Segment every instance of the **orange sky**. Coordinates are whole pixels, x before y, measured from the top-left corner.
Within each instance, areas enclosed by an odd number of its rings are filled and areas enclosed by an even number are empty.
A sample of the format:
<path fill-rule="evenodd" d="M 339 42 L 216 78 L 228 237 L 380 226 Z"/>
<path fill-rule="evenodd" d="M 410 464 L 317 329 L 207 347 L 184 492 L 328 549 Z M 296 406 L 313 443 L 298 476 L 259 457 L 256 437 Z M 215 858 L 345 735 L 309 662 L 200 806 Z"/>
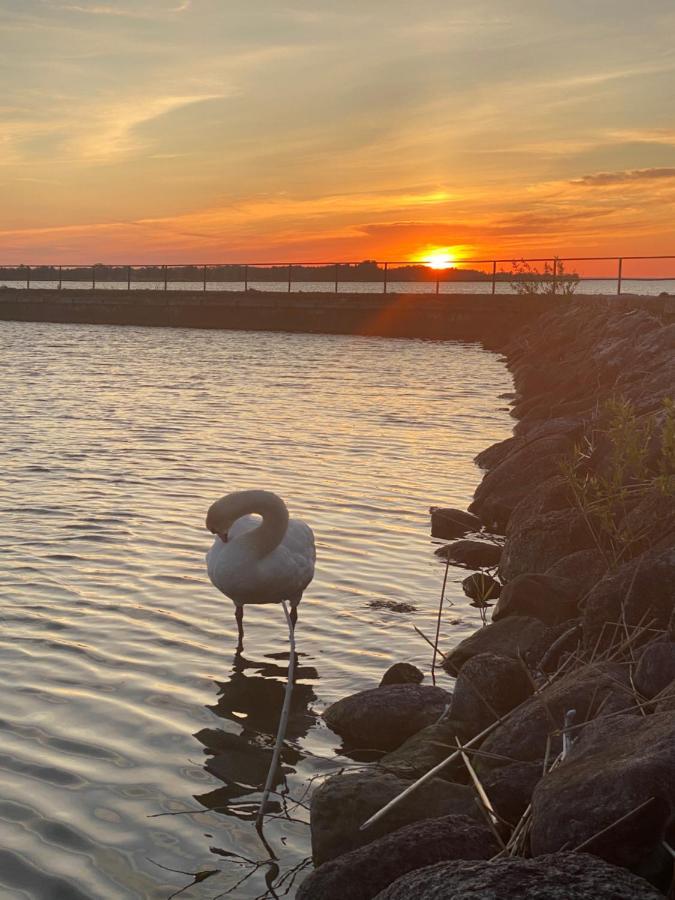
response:
<path fill-rule="evenodd" d="M 398 0 L 343 0 L 339 3 L 266 0 L 0 0 L 3 43 L 0 148 L 0 263 L 294 261 L 417 258 L 435 247 L 450 247 L 458 257 L 675 253 L 675 8 L 670 0 L 638 5 L 626 0 L 471 0 L 430 0 L 414 7 Z"/>

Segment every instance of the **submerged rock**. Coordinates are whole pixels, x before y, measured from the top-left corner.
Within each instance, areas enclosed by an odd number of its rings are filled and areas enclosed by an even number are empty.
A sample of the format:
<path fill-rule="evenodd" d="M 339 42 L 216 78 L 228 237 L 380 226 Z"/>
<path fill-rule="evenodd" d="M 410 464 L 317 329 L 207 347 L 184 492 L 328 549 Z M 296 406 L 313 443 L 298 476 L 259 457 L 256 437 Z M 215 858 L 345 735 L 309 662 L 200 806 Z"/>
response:
<path fill-rule="evenodd" d="M 462 581 L 462 585 L 465 595 L 478 603 L 487 603 L 487 601 L 498 598 L 502 587 L 498 580 L 482 572 L 477 572 L 469 576 Z"/>
<path fill-rule="evenodd" d="M 330 728 L 344 739 L 348 746 L 365 750 L 370 749 L 387 751 L 395 749 L 407 738 L 422 728 L 436 722 L 450 704 L 453 695 L 436 686 L 406 683 L 388 685 L 356 693 L 340 700 L 328 707 L 322 715 Z"/>
<path fill-rule="evenodd" d="M 311 802 L 311 832 L 313 857 L 316 866 L 371 842 L 412 822 L 446 815 L 461 815 L 483 822 L 476 806 L 473 789 L 465 785 L 454 784 L 438 779 L 432 779 L 403 800 L 380 820 L 364 831 L 360 830 L 361 824 L 406 788 L 411 782 L 403 780 L 392 774 L 373 769 L 336 775 L 328 779 L 314 792 Z"/>
<path fill-rule="evenodd" d="M 420 821 L 404 827 L 322 865 L 303 882 L 297 894 L 297 900 L 369 900 L 398 878 L 409 872 L 441 861 L 460 859 L 488 859 L 499 850 L 492 832 L 469 817 L 454 815 Z"/>
<path fill-rule="evenodd" d="M 451 564 L 467 568 L 490 568 L 498 566 L 502 552 L 502 547 L 485 541 L 460 540 L 436 549 L 435 554 L 445 559 L 449 559 Z"/>
<path fill-rule="evenodd" d="M 396 881 L 377 895 L 375 900 L 472 900 L 658 900 L 663 895 L 641 878 L 587 854 L 558 853 L 533 859 L 515 857 L 485 862 L 460 861 L 441 863 L 409 873 Z"/>
<path fill-rule="evenodd" d="M 477 532 L 481 530 L 481 522 L 477 516 L 462 510 L 451 508 L 430 507 L 431 519 L 431 536 L 442 539 L 450 539 L 463 536 L 471 532 Z"/>
<path fill-rule="evenodd" d="M 385 673 L 380 683 L 380 687 L 396 684 L 420 684 L 424 679 L 424 675 L 420 669 L 410 663 L 400 662 L 392 665 Z"/>
<path fill-rule="evenodd" d="M 467 660 L 479 654 L 487 653 L 516 659 L 527 652 L 546 630 L 546 626 L 540 620 L 523 616 L 511 616 L 480 629 L 459 643 L 446 657 L 443 662 L 443 667 L 450 675 L 456 675 Z"/>

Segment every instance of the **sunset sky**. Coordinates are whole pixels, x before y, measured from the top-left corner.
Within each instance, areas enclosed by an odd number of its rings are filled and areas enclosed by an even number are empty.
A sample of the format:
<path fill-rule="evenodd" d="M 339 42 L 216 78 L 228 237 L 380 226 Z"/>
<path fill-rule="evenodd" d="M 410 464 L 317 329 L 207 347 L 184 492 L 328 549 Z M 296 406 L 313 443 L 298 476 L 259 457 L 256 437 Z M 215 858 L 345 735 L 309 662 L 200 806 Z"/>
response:
<path fill-rule="evenodd" d="M 670 0 L 467 0 L 311 0 L 0 0 L 3 55 L 0 144 L 0 262 L 178 262 L 418 259 L 435 247 L 448 247 L 459 257 L 675 253 L 675 4 Z"/>

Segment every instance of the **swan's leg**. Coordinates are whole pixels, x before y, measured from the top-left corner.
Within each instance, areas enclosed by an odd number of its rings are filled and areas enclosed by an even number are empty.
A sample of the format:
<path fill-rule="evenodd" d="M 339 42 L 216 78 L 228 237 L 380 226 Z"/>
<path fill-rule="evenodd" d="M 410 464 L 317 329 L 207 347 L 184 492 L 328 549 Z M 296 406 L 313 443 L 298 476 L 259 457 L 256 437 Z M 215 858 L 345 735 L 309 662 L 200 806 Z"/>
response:
<path fill-rule="evenodd" d="M 243 606 L 235 605 L 235 618 L 237 623 L 238 629 L 238 641 L 237 650 L 239 651 L 243 650 L 243 639 L 244 635 L 243 622 Z"/>
<path fill-rule="evenodd" d="M 290 598 L 290 603 L 291 607 L 290 614 L 290 622 L 294 630 L 297 622 L 297 608 L 300 602 L 302 595 L 301 594 L 293 598 Z"/>

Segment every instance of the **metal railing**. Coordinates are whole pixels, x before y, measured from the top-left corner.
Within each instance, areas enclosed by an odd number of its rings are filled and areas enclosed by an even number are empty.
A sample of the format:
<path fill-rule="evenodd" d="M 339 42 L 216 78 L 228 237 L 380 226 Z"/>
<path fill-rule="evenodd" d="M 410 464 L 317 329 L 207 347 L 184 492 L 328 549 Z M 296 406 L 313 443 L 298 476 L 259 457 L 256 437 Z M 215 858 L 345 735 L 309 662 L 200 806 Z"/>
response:
<path fill-rule="evenodd" d="M 574 288 L 585 283 L 602 282 L 615 283 L 615 290 L 610 292 L 621 295 L 625 282 L 675 282 L 675 275 L 626 276 L 625 265 L 631 263 L 652 264 L 675 260 L 675 255 L 655 256 L 589 257 L 554 257 L 486 259 L 462 259 L 440 268 L 421 262 L 400 261 L 322 262 L 160 264 L 26 265 L 0 266 L 0 285 L 25 288 L 53 286 L 61 290 L 65 285 L 91 288 L 165 290 L 212 290 L 225 284 L 242 285 L 236 290 L 261 290 L 252 285 L 275 284 L 270 290 L 301 291 L 311 285 L 328 285 L 335 294 L 353 292 L 353 285 L 380 285 L 382 293 L 387 294 L 395 283 L 399 292 L 404 284 L 428 284 L 430 291 L 441 292 L 441 285 L 480 284 L 485 288 L 479 292 L 495 294 L 502 283 L 521 293 L 572 293 Z M 612 272 L 601 276 L 580 275 L 568 268 L 571 263 L 588 268 L 590 264 L 611 266 Z"/>

